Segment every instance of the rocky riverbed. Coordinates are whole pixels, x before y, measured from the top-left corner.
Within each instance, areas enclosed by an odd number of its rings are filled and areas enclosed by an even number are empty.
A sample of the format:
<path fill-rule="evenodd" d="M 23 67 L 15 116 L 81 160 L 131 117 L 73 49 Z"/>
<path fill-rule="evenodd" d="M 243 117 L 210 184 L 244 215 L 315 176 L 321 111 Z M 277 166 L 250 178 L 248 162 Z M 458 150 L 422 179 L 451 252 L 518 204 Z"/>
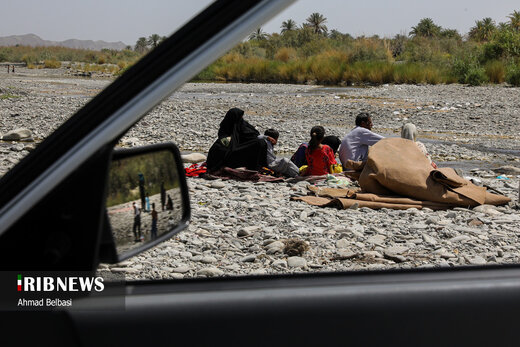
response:
<path fill-rule="evenodd" d="M 328 134 L 342 136 L 352 128 L 356 114 L 364 110 L 373 115 L 374 131 L 389 136 L 398 136 L 401 125 L 406 122 L 414 122 L 419 130 L 419 136 L 438 165 L 460 168 L 464 176 L 471 176 L 512 198 L 514 203 L 503 207 L 483 207 L 470 210 L 459 208 L 450 211 L 410 210 L 405 211 L 360 209 L 342 210 L 319 208 L 288 200 L 292 194 L 306 194 L 306 183 L 255 183 L 188 178 L 193 220 L 188 228 L 170 240 L 121 264 L 100 266 L 100 272 L 124 272 L 128 279 L 182 278 L 205 276 L 228 276 L 301 272 L 456 266 L 520 262 L 520 214 L 517 209 L 520 163 L 520 89 L 501 86 L 468 87 L 459 85 L 420 86 L 410 85 L 389 85 L 365 88 L 326 88 L 317 86 L 249 84 L 196 84 L 186 85 L 155 108 L 121 139 L 122 147 L 173 141 L 185 152 L 206 152 L 215 138 L 219 122 L 230 107 L 239 107 L 245 110 L 245 118 L 262 132 L 271 126 L 281 131 L 277 149 L 280 156 L 292 153 L 302 141 L 307 141 L 310 127 L 323 124 Z M 43 73 L 21 68 L 14 74 L 3 73 L 0 77 L 0 131 L 2 135 L 18 128 L 30 129 L 32 141 L 0 141 L 0 175 L 4 173 L 111 81 L 107 79 L 69 78 L 59 71 L 47 70 Z M 500 166 L 512 167 L 504 171 L 493 171 Z"/>

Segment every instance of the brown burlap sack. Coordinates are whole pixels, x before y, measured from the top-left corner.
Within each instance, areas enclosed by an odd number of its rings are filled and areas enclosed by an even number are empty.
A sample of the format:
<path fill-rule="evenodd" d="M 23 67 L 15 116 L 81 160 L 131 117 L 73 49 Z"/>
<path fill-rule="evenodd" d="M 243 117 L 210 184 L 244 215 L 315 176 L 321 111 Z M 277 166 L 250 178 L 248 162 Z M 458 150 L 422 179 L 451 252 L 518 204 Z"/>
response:
<path fill-rule="evenodd" d="M 452 168 L 445 168 L 434 170 L 429 161 L 412 141 L 399 138 L 386 138 L 381 140 L 369 149 L 368 158 L 359 178 L 359 183 L 364 192 L 372 193 L 380 195 L 397 195 L 412 198 L 417 200 L 435 202 L 454 206 L 471 207 L 486 203 L 500 205 L 509 202 L 509 198 L 487 192 L 485 188 L 476 186 L 472 183 L 458 176 Z"/>

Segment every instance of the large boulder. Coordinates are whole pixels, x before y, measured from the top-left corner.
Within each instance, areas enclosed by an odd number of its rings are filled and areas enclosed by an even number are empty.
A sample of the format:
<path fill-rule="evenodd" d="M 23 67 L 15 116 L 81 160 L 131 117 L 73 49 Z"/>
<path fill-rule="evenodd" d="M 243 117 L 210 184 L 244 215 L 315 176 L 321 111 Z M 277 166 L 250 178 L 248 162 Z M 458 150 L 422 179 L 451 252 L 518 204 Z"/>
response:
<path fill-rule="evenodd" d="M 190 153 L 192 154 L 181 155 L 182 159 L 184 163 L 197 163 L 206 161 L 206 156 L 200 153 Z"/>
<path fill-rule="evenodd" d="M 31 138 L 32 134 L 30 130 L 25 128 L 19 128 L 9 132 L 2 136 L 2 140 L 7 141 L 18 141 Z"/>

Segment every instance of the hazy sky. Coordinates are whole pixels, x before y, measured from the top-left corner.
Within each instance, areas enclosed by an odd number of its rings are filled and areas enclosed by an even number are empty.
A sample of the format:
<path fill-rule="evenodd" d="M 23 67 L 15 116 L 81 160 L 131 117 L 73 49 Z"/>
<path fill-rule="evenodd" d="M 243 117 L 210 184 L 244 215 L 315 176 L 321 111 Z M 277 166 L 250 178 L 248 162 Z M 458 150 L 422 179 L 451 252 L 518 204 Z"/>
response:
<path fill-rule="evenodd" d="M 138 37 L 154 34 L 168 35 L 212 1 L 208 0 L 26 0 L 20 1 L 8 0 L 0 2 L 0 36 L 18 35 L 33 33 L 47 40 L 61 41 L 71 38 L 89 40 L 121 41 L 130 45 L 134 45 Z M 507 21 L 507 16 L 514 10 L 520 10 L 519 0 L 385 0 L 300 0 L 262 27 L 266 33 L 279 32 L 281 23 L 289 18 L 301 25 L 312 12 L 319 12 L 327 18 L 326 27 L 356 36 L 363 35 L 370 36 L 376 34 L 383 37 L 390 37 L 400 33 L 407 33 L 424 17 L 431 17 L 437 25 L 447 28 L 454 28 L 465 34 L 476 21 L 485 17 L 490 17 L 496 22 Z"/>

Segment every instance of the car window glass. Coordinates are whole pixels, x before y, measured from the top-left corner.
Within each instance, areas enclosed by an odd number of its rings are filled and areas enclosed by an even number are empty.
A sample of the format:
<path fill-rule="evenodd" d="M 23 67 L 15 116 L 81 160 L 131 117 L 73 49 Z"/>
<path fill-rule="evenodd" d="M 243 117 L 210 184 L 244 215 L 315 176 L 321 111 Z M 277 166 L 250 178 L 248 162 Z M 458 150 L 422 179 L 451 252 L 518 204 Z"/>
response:
<path fill-rule="evenodd" d="M 117 147 L 131 147 L 171 141 L 180 146 L 188 174 L 195 176 L 206 170 L 200 165 L 221 136 L 222 146 L 231 146 L 233 135 L 219 136 L 220 125 L 229 109 L 238 108 L 244 111 L 243 119 L 261 134 L 272 128 L 278 131 L 277 143 L 262 138 L 282 163 L 287 161 L 301 148 L 300 157 L 309 161 L 306 151 L 314 126 L 323 126 L 326 135 L 344 139 L 356 126 L 356 117 L 364 112 L 371 116 L 357 131 L 364 133 L 354 140 L 365 146 L 376 144 L 380 136 L 397 139 L 403 137 L 411 141 L 378 155 L 377 183 L 385 187 L 370 192 L 392 197 L 374 202 L 374 195 L 365 195 L 362 200 L 329 200 L 340 190 L 343 198 L 352 198 L 358 183 L 336 172 L 342 170 L 329 159 L 324 167 L 332 174 L 320 180 L 279 179 L 276 175 L 252 176 L 246 172 L 221 172 L 206 178 L 188 177 L 193 219 L 187 229 L 169 240 L 120 264 L 102 264 L 99 271 L 123 271 L 129 280 L 296 273 L 467 266 L 518 263 L 516 235 L 520 218 L 518 203 L 520 166 L 517 117 L 519 76 L 518 51 L 512 49 L 520 40 L 516 24 L 519 9 L 512 4 L 499 9 L 490 22 L 484 12 L 469 2 L 457 9 L 472 20 L 462 28 L 441 16 L 444 5 L 428 9 L 433 15 L 411 12 L 402 27 L 378 31 L 369 26 L 370 16 L 386 11 L 408 13 L 401 8 L 354 8 L 365 22 L 354 29 L 342 28 L 326 1 L 322 8 L 292 7 L 259 29 L 152 110 L 123 137 Z M 1 142 L 2 174 L 112 80 L 102 73 L 86 76 L 54 75 L 55 69 L 17 67 L 14 74 L 1 71 L 2 134 L 28 125 L 31 141 L 7 140 Z M 461 202 L 448 207 L 425 203 L 415 195 L 405 195 L 420 188 L 402 187 L 418 178 L 429 189 L 424 168 L 453 168 L 448 179 L 435 178 L 462 201 L 469 201 L 469 208 Z M 142 213 L 143 233 L 151 232 L 151 214 Z M 384 176 L 385 166 L 400 170 L 397 178 Z M 341 165 L 342 144 L 333 158 Z M 499 197 L 486 200 L 483 188 Z M 303 197 L 315 197 L 311 202 L 291 199 Z M 458 188 L 471 182 L 471 192 Z M 364 151 L 358 159 L 366 159 L 370 152 Z M 392 157 L 402 149 L 406 155 Z"/>
<path fill-rule="evenodd" d="M 0 175 L 4 174 L 78 110 L 154 47 L 212 2 L 208 0 L 193 0 L 188 7 L 160 0 L 145 2 L 136 1 L 117 1 L 109 3 L 90 1 L 80 3 L 59 1 L 45 4 L 35 1 L 25 4 L 32 11 L 22 11 L 19 4 L 12 3 L 6 4 L 0 14 L 0 72 Z M 91 12 L 97 7 L 94 26 L 92 16 L 84 13 Z"/>

